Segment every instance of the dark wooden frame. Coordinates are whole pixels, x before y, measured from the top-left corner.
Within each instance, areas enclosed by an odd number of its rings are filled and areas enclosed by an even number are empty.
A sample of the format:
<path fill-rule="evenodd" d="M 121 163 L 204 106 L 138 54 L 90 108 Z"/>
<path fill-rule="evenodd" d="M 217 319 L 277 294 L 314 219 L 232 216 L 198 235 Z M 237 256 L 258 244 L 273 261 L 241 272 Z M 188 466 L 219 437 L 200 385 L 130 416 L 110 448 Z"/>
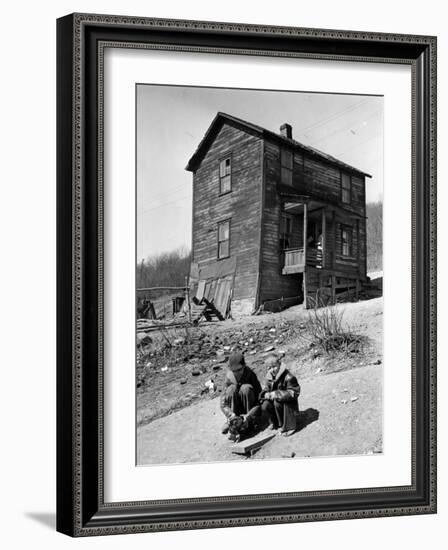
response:
<path fill-rule="evenodd" d="M 220 157 L 218 171 L 219 169 L 219 194 L 218 194 L 220 197 L 225 196 L 232 192 L 233 190 L 233 158 L 232 151 L 229 151 L 228 153 Z M 222 192 L 221 185 L 221 181 L 222 179 L 220 173 L 220 166 L 222 161 L 226 160 L 230 158 L 230 188 L 228 191 Z"/>
<path fill-rule="evenodd" d="M 340 172 L 340 200 L 342 204 L 352 206 L 352 186 L 353 188 L 352 179 L 352 174 L 345 172 L 341 169 Z M 350 185 L 349 190 L 350 198 L 349 202 L 343 201 L 343 190 L 344 192 L 343 183 L 343 177 L 344 173 L 346 176 L 347 174 L 350 179 Z"/>
<path fill-rule="evenodd" d="M 432 37 L 191 21 L 167 20 L 84 14 L 75 14 L 57 20 L 57 138 L 58 311 L 57 432 L 57 530 L 73 536 L 81 536 L 179 529 L 187 529 L 429 513 L 436 512 L 436 134 L 436 38 Z M 102 177 L 102 106 L 103 50 L 108 46 L 127 48 L 163 48 L 197 51 L 409 64 L 412 68 L 412 228 L 412 286 L 413 292 L 412 315 L 413 346 L 412 355 L 412 482 L 411 486 L 368 489 L 236 496 L 162 501 L 133 502 L 104 503 L 102 471 L 102 373 L 102 291 L 103 188 Z"/>
<path fill-rule="evenodd" d="M 217 223 L 217 261 L 223 260 L 229 258 L 231 255 L 231 232 L 232 218 L 224 218 L 226 219 L 219 220 Z M 229 242 L 228 249 L 228 254 L 225 256 L 220 256 L 219 252 L 220 244 L 221 242 L 225 242 L 226 241 L 220 241 L 219 238 L 219 233 L 220 225 L 227 222 L 228 222 L 229 233 L 228 244 Z"/>

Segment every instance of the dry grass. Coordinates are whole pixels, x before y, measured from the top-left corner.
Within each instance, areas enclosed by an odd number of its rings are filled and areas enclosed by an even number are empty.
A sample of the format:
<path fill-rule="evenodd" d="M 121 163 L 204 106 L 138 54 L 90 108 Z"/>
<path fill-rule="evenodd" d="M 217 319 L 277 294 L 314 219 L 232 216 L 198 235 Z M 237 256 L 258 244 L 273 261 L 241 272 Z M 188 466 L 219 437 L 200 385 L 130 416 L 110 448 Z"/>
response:
<path fill-rule="evenodd" d="M 343 319 L 344 314 L 344 310 L 336 306 L 328 306 L 324 307 L 316 307 L 310 311 L 306 324 L 308 336 L 310 343 L 327 353 L 336 351 L 341 352 L 351 353 L 360 351 L 364 341 L 363 337 L 355 333 Z"/>

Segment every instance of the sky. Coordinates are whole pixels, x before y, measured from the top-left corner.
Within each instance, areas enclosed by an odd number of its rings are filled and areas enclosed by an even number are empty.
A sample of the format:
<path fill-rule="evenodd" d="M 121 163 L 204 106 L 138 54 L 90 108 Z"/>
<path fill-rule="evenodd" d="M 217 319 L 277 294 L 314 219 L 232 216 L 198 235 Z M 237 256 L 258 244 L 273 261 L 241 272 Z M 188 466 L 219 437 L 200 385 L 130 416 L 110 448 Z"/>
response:
<path fill-rule="evenodd" d="M 318 93 L 193 87 L 138 84 L 136 93 L 137 107 L 137 260 L 180 248 L 189 249 L 191 245 L 192 200 L 192 174 L 184 168 L 219 110 L 277 132 L 285 121 L 293 127 L 293 138 L 306 145 L 313 146 L 373 176 L 366 179 L 367 202 L 382 200 L 383 188 L 383 97 Z"/>

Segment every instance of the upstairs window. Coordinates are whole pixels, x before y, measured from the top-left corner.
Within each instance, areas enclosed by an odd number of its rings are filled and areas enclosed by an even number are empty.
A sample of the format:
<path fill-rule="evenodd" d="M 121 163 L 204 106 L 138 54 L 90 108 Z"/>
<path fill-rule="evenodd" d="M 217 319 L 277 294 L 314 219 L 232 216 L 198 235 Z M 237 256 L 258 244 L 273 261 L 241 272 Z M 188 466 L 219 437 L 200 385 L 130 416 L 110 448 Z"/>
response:
<path fill-rule="evenodd" d="M 220 194 L 224 194 L 231 191 L 231 157 L 228 157 L 220 161 L 219 171 L 220 181 Z"/>
<path fill-rule="evenodd" d="M 286 149 L 281 149 L 281 183 L 287 185 L 292 185 L 293 163 L 293 155 L 291 151 Z"/>
<path fill-rule="evenodd" d="M 218 223 L 218 259 L 226 258 L 230 256 L 230 220 L 226 220 Z"/>
<path fill-rule="evenodd" d="M 347 174 L 343 173 L 341 175 L 341 185 L 342 189 L 341 198 L 343 203 L 350 204 L 351 202 L 351 176 Z"/>
<path fill-rule="evenodd" d="M 345 226 L 341 226 L 341 248 L 342 256 L 353 256 L 353 231 L 351 227 Z"/>

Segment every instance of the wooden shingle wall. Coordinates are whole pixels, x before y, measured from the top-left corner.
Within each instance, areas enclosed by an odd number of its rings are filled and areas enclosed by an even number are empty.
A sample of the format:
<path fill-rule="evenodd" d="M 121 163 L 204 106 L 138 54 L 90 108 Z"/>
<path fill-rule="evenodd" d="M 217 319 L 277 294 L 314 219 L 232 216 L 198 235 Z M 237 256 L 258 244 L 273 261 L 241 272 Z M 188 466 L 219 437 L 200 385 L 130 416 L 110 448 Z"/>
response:
<path fill-rule="evenodd" d="M 259 299 L 260 303 L 269 300 L 297 296 L 301 295 L 302 275 L 298 274 L 292 275 L 282 275 L 283 257 L 280 245 L 281 200 L 277 190 L 277 184 L 280 180 L 280 149 L 278 145 L 265 140 L 264 160 L 265 170 L 264 193 L 264 204 L 262 230 L 262 240 L 263 246 L 262 251 L 260 281 L 260 292 Z M 294 226 L 297 230 L 299 217 L 295 217 Z"/>
<path fill-rule="evenodd" d="M 262 139 L 228 125 L 224 124 L 194 175 L 193 198 L 193 262 L 199 264 L 199 268 L 226 260 L 217 260 L 217 232 L 218 222 L 230 219 L 230 256 L 236 258 L 236 265 L 232 305 L 232 315 L 238 316 L 243 313 L 251 313 L 255 307 L 259 259 L 260 235 L 262 152 Z M 219 169 L 219 161 L 231 155 L 231 167 L 232 192 L 220 196 Z"/>

